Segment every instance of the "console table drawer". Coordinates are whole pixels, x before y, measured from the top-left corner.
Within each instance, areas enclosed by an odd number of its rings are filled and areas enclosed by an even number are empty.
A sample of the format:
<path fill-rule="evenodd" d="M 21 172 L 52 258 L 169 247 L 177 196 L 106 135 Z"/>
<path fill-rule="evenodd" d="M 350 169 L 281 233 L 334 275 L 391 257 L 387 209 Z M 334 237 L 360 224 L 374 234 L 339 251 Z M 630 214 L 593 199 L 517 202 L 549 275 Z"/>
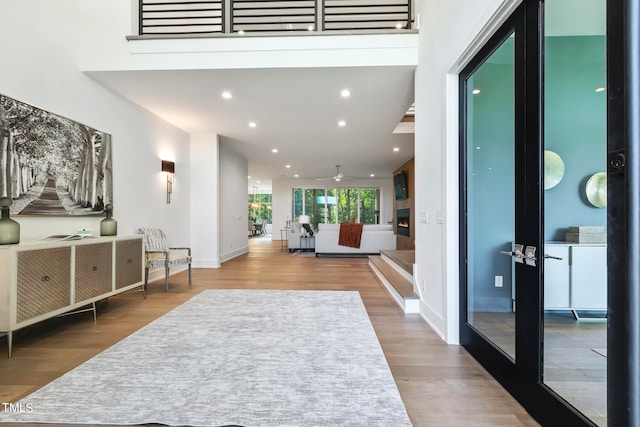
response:
<path fill-rule="evenodd" d="M 19 252 L 17 256 L 16 322 L 19 323 L 70 305 L 70 275 L 71 247 L 62 247 L 47 249 Z"/>
<path fill-rule="evenodd" d="M 97 244 L 83 245 L 76 246 L 75 262 L 75 297 L 74 302 L 78 303 L 108 293 L 112 291 L 112 242 L 106 242 Z"/>
<path fill-rule="evenodd" d="M 134 240 L 125 240 L 116 242 L 116 289 L 117 289 L 142 281 L 142 256 L 143 250 L 141 238 Z"/>

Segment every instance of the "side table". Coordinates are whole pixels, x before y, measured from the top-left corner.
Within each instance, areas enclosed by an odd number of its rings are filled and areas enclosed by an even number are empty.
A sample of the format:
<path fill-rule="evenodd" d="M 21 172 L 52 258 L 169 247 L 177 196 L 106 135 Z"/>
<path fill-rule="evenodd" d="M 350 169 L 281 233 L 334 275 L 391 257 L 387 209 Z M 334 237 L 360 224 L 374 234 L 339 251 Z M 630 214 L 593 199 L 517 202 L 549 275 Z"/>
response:
<path fill-rule="evenodd" d="M 313 236 L 305 236 L 301 235 L 300 238 L 300 252 L 311 252 L 315 251 L 315 237 Z"/>
<path fill-rule="evenodd" d="M 288 247 L 288 232 L 290 229 L 290 227 L 286 227 L 281 229 L 280 228 L 281 238 L 281 249 L 284 247 Z"/>

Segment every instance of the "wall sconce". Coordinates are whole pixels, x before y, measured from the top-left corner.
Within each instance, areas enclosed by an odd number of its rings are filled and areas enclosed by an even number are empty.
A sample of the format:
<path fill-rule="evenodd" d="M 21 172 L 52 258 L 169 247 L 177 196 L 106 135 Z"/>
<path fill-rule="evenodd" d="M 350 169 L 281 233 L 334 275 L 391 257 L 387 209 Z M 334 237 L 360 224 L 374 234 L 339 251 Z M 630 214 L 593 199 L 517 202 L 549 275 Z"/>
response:
<path fill-rule="evenodd" d="M 171 161 L 162 160 L 162 173 L 166 173 L 167 183 L 167 203 L 171 203 L 172 185 L 174 181 L 175 167 L 175 163 Z"/>

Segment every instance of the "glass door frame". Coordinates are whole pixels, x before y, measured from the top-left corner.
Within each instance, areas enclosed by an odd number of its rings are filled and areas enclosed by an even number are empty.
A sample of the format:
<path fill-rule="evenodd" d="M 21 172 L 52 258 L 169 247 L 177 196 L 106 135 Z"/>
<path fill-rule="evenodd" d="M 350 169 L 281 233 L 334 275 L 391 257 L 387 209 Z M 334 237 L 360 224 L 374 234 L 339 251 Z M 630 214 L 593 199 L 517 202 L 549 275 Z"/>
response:
<path fill-rule="evenodd" d="M 607 0 L 607 110 L 608 114 L 607 147 L 608 154 L 607 195 L 608 216 L 607 221 L 608 242 L 607 251 L 608 277 L 608 311 L 607 404 L 609 425 L 622 426 L 640 425 L 640 288 L 638 284 L 640 276 L 640 41 L 640 0 Z"/>
<path fill-rule="evenodd" d="M 595 426 L 593 422 L 588 419 L 543 383 L 543 345 L 544 221 L 543 176 L 544 143 L 543 136 L 543 67 L 544 61 L 543 0 L 525 0 L 460 73 L 459 86 L 460 121 L 459 125 L 460 145 L 460 162 L 459 167 L 461 187 L 460 198 L 460 342 L 527 410 L 531 415 L 544 425 L 583 426 Z M 515 207 L 513 214 L 515 221 L 515 243 L 536 247 L 536 267 L 514 262 L 516 305 L 515 361 L 508 357 L 467 322 L 468 299 L 467 288 L 467 262 L 468 258 L 467 237 L 467 131 L 466 127 L 467 89 L 466 81 L 502 43 L 511 33 L 515 33 Z"/>
<path fill-rule="evenodd" d="M 523 74 L 518 72 L 518 64 L 522 62 L 520 58 L 522 52 L 520 40 L 523 27 L 521 20 L 523 12 L 521 5 L 491 38 L 466 67 L 460 72 L 459 87 L 460 125 L 459 129 L 460 141 L 460 180 L 463 189 L 460 193 L 460 278 L 460 342 L 503 386 L 509 390 L 515 389 L 520 382 L 517 378 L 519 374 L 515 363 L 480 333 L 468 323 L 469 299 L 467 284 L 468 280 L 468 260 L 469 254 L 467 224 L 467 214 L 468 210 L 467 189 L 468 176 L 467 141 L 468 132 L 466 119 L 468 104 L 467 99 L 470 88 L 467 84 L 467 79 L 473 75 L 504 43 L 513 33 L 515 38 L 514 58 L 515 62 L 514 71 L 515 92 L 514 107 L 521 99 L 521 85 Z M 516 110 L 515 121 L 515 139 L 519 140 L 518 134 L 519 130 L 518 123 L 523 121 L 518 118 Z M 523 176 L 519 172 L 517 164 L 515 176 Z M 520 360 L 517 352 L 515 360 Z M 516 353 L 518 348 L 516 336 Z M 504 212 L 508 215 L 513 213 Z M 518 225 L 516 220 L 516 230 Z"/>

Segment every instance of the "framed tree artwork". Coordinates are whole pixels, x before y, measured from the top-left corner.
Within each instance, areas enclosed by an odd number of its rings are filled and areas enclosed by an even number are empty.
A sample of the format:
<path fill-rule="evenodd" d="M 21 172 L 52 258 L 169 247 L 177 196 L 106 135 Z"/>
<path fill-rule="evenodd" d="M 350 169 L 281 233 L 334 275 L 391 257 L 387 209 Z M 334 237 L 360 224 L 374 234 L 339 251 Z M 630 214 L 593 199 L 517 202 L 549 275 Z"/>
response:
<path fill-rule="evenodd" d="M 112 181 L 111 136 L 88 126 L 0 94 L 0 197 L 12 198 L 11 215 L 40 215 L 73 216 L 102 215 L 105 205 L 113 204 Z"/>

